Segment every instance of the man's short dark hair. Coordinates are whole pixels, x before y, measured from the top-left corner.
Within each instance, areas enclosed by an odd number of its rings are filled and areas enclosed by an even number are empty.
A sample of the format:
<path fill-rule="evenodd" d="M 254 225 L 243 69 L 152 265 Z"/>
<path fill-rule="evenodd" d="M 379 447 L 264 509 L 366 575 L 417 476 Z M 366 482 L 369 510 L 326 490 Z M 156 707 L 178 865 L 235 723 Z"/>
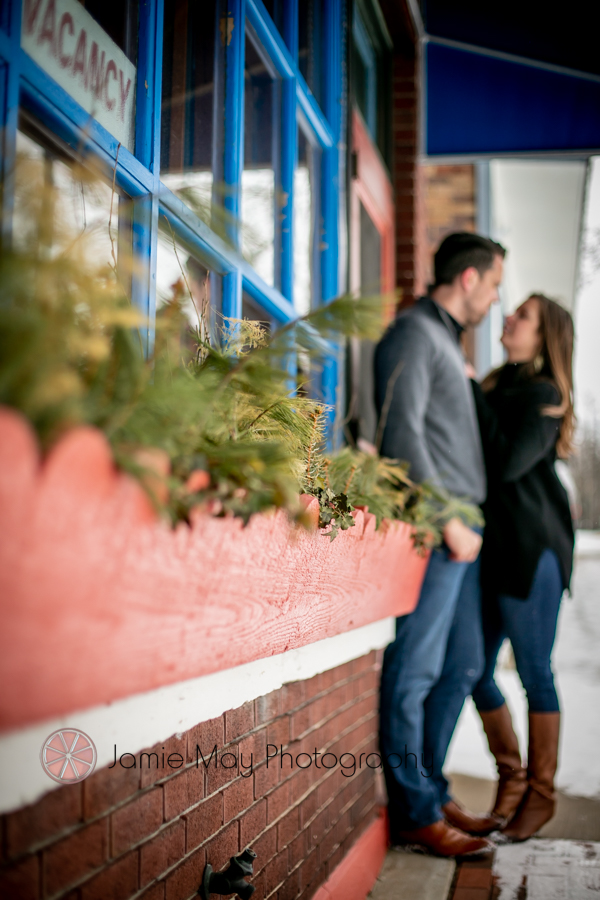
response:
<path fill-rule="evenodd" d="M 449 234 L 441 243 L 434 257 L 434 288 L 443 285 L 452 284 L 455 278 L 468 268 L 475 267 L 481 276 L 493 266 L 495 256 L 505 257 L 506 251 L 502 245 L 490 239 L 477 234 L 465 232 Z"/>

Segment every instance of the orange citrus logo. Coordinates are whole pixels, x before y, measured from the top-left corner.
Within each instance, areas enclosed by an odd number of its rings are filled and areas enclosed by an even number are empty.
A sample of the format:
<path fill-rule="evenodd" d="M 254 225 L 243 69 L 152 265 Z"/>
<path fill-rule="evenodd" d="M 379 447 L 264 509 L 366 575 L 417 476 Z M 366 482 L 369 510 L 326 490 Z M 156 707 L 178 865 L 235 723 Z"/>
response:
<path fill-rule="evenodd" d="M 66 728 L 54 732 L 48 736 L 43 745 L 40 752 L 41 763 L 48 776 L 57 782 L 63 784 L 74 784 L 82 781 L 92 773 L 95 767 L 97 759 L 96 747 L 90 737 L 80 730 L 73 728 Z"/>

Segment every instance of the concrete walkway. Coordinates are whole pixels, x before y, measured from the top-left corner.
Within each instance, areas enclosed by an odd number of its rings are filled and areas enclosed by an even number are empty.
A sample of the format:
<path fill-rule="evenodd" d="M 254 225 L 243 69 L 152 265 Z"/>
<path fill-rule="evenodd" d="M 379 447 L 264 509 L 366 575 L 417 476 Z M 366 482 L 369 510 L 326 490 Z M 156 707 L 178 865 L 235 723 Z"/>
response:
<path fill-rule="evenodd" d="M 388 853 L 383 867 L 375 885 L 369 896 L 370 900 L 447 900 L 452 884 L 456 865 L 454 861 L 413 853 L 399 849 L 392 849 Z"/>

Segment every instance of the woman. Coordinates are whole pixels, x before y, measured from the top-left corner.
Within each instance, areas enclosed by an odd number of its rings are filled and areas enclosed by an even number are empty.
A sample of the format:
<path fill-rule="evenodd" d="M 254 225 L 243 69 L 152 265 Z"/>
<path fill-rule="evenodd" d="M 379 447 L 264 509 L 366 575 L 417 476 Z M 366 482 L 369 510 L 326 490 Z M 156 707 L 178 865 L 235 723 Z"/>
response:
<path fill-rule="evenodd" d="M 566 458 L 571 452 L 574 426 L 572 378 L 573 327 L 571 315 L 556 302 L 540 294 L 533 294 L 507 319 L 501 339 L 507 353 L 507 363 L 486 378 L 481 387 L 473 382 L 488 473 L 488 497 L 484 509 L 486 524 L 482 553 L 483 618 L 485 645 L 485 670 L 473 693 L 499 773 L 498 794 L 487 826 L 500 828 L 509 841 L 526 840 L 553 816 L 554 808 L 554 775 L 556 770 L 559 733 L 559 706 L 550 663 L 561 596 L 570 583 L 574 537 L 568 497 L 555 471 L 556 457 Z M 522 765 L 518 742 L 503 696 L 493 678 L 498 651 L 507 636 L 511 640 L 518 672 L 527 695 L 529 710 L 529 746 L 527 770 Z"/>

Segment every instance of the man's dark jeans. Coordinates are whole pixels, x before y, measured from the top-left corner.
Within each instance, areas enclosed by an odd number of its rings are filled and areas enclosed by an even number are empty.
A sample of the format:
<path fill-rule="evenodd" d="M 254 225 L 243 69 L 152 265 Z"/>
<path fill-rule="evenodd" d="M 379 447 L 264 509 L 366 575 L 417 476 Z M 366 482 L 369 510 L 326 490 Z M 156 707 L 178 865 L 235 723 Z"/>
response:
<path fill-rule="evenodd" d="M 380 744 L 388 793 L 392 841 L 396 832 L 424 827 L 442 818 L 441 806 L 449 801 L 448 784 L 442 773 L 446 752 L 465 699 L 481 676 L 484 665 L 479 574 L 479 560 L 471 564 L 451 561 L 447 547 L 443 547 L 432 552 L 417 607 L 413 613 L 397 619 L 396 639 L 386 649 L 382 668 L 380 722 Z"/>

